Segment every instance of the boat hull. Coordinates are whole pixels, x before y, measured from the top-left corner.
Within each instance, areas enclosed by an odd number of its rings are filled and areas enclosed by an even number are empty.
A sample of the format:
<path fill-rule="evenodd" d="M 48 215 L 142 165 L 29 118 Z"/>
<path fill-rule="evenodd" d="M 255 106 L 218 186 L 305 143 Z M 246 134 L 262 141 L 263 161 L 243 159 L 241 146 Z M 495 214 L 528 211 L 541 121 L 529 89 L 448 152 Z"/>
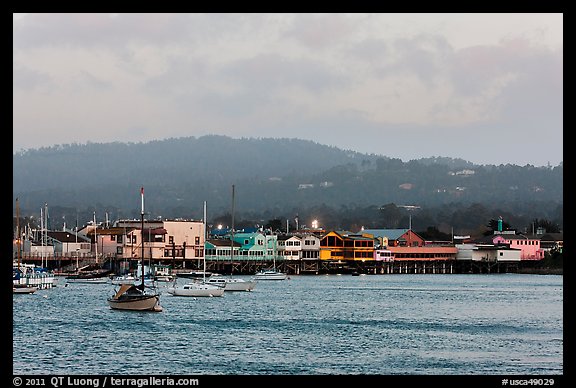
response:
<path fill-rule="evenodd" d="M 104 277 L 100 277 L 98 278 L 66 278 L 66 282 L 69 283 L 94 284 L 104 284 L 108 283 L 108 278 Z"/>
<path fill-rule="evenodd" d="M 222 287 L 227 291 L 252 291 L 255 287 L 257 283 L 255 280 L 247 280 L 240 278 L 232 278 L 221 276 L 213 276 L 206 280 L 206 283 Z"/>
<path fill-rule="evenodd" d="M 24 286 L 16 287 L 18 286 L 13 286 L 13 294 L 31 294 L 37 291 L 37 287 L 33 286 Z"/>
<path fill-rule="evenodd" d="M 256 286 L 257 282 L 255 281 L 246 281 L 242 282 L 227 282 L 225 287 L 225 291 L 252 291 Z"/>
<path fill-rule="evenodd" d="M 254 279 L 259 280 L 284 280 L 287 278 L 287 274 L 279 272 L 260 272 L 262 273 L 257 273 L 254 275 Z"/>
<path fill-rule="evenodd" d="M 119 299 L 109 298 L 108 303 L 111 308 L 117 310 L 149 311 L 161 311 L 162 309 L 159 304 L 159 295 L 146 295 L 137 298 L 123 299 Z"/>
<path fill-rule="evenodd" d="M 168 293 L 174 296 L 197 297 L 218 297 L 223 295 L 225 290 L 223 287 L 213 286 L 209 286 L 205 287 L 194 287 L 190 288 L 180 287 L 172 287 L 167 289 Z"/>

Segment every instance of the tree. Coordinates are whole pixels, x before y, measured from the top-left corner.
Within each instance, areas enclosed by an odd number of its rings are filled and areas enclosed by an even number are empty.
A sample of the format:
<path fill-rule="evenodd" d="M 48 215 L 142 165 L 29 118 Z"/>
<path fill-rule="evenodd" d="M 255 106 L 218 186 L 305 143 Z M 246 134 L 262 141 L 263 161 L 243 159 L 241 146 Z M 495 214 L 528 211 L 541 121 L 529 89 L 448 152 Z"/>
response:
<path fill-rule="evenodd" d="M 398 228 L 399 222 L 402 217 L 402 213 L 398 207 L 394 203 L 390 203 L 381 207 L 380 210 L 382 216 L 384 227 L 393 229 Z"/>
<path fill-rule="evenodd" d="M 545 219 L 539 219 L 537 218 L 532 221 L 532 226 L 535 234 L 538 228 L 542 228 L 544 229 L 546 233 L 558 233 L 560 232 L 560 228 L 558 224 L 552 222 L 552 221 Z"/>
<path fill-rule="evenodd" d="M 498 230 L 499 229 L 498 224 L 499 224 L 499 220 L 494 219 L 490 219 L 486 227 L 491 228 L 483 234 L 488 235 L 493 234 L 493 232 Z M 502 221 L 502 230 L 512 230 L 511 225 L 504 221 Z"/>
<path fill-rule="evenodd" d="M 271 229 L 273 232 L 277 230 L 282 230 L 282 221 L 279 219 L 271 219 L 273 220 L 269 220 L 265 225 L 266 230 L 267 229 Z"/>
<path fill-rule="evenodd" d="M 417 232 L 420 236 L 426 240 L 435 241 L 449 241 L 452 239 L 451 235 L 442 232 L 437 229 L 437 227 L 433 226 L 428 226 L 425 232 Z"/>

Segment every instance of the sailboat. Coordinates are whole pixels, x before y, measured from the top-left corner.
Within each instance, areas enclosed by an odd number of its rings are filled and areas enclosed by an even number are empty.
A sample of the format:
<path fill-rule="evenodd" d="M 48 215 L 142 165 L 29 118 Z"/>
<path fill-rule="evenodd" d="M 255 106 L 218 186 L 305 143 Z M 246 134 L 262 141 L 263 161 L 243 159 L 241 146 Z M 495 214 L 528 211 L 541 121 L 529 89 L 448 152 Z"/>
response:
<path fill-rule="evenodd" d="M 218 297 L 224 295 L 225 288 L 218 285 L 210 284 L 206 281 L 206 263 L 205 256 L 203 256 L 203 273 L 202 281 L 192 281 L 181 286 L 177 286 L 177 278 L 174 279 L 173 286 L 167 289 L 168 293 L 174 296 L 205 297 Z M 206 202 L 204 202 L 204 235 L 206 235 Z"/>
<path fill-rule="evenodd" d="M 141 267 L 142 271 L 141 278 L 141 284 L 122 284 L 119 289 L 113 296 L 107 299 L 109 306 L 113 309 L 120 310 L 149 311 L 158 312 L 162 311 L 162 307 L 160 306 L 159 295 L 154 288 L 145 286 L 144 261 L 144 190 L 142 186 L 141 191 L 141 232 L 142 236 L 141 240 Z"/>
<path fill-rule="evenodd" d="M 231 247 L 230 251 L 231 265 L 230 276 L 213 275 L 208 279 L 208 283 L 216 285 L 224 286 L 225 291 L 252 291 L 256 286 L 257 282 L 254 280 L 248 280 L 241 278 L 236 278 L 232 276 L 233 265 L 234 249 L 234 224 L 235 202 L 235 185 L 232 185 L 232 210 Z"/>
<path fill-rule="evenodd" d="M 287 274 L 282 272 L 277 271 L 274 266 L 274 268 L 270 269 L 265 269 L 261 270 L 254 275 L 254 279 L 259 280 L 284 280 L 287 278 Z"/>
<path fill-rule="evenodd" d="M 35 286 L 29 285 L 26 278 L 24 278 L 25 283 L 21 283 L 22 276 L 23 272 L 22 272 L 20 264 L 21 260 L 21 237 L 19 223 L 20 216 L 19 213 L 19 202 L 17 197 L 16 199 L 16 210 L 17 224 L 16 231 L 17 237 L 16 241 L 17 247 L 17 267 L 13 269 L 13 294 L 31 294 L 37 291 L 37 287 Z"/>
<path fill-rule="evenodd" d="M 263 269 L 259 271 L 254 274 L 253 278 L 257 280 L 283 280 L 287 279 L 287 274 L 276 270 L 276 264 L 276 259 L 275 261 L 276 256 L 274 251 L 273 262 L 273 267 L 271 268 Z"/>

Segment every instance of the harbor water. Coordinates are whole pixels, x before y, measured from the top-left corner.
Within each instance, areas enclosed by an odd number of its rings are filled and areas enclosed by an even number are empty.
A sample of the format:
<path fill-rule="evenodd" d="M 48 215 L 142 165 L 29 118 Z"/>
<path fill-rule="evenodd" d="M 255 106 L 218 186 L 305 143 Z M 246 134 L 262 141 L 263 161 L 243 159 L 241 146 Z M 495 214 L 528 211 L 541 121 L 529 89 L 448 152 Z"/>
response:
<path fill-rule="evenodd" d="M 111 310 L 106 301 L 116 287 L 111 284 L 65 284 L 64 278 L 53 288 L 26 295 L 13 295 L 13 374 L 18 375 L 103 375 L 442 375 L 563 375 L 563 276 L 518 274 L 407 275 L 316 275 L 294 276 L 282 281 L 260 281 L 252 292 L 227 292 L 221 297 L 177 297 L 166 293 L 167 284 L 160 287 L 163 312 L 136 312 Z"/>

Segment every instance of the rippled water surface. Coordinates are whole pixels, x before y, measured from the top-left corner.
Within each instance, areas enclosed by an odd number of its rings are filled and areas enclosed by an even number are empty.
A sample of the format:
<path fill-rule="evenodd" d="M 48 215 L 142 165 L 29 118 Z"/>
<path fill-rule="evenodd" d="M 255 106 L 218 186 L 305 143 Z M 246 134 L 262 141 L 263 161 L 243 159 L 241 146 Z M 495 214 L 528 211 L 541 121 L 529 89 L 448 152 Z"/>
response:
<path fill-rule="evenodd" d="M 34 295 L 13 295 L 13 374 L 105 374 L 259 375 L 263 374 L 286 375 L 370 374 L 379 375 L 563 374 L 563 277 L 556 275 L 497 274 L 491 275 L 429 275 L 373 275 L 361 276 L 339 275 L 295 276 L 283 281 L 260 281 L 253 292 L 225 293 L 223 297 L 205 298 L 174 297 L 163 291 L 160 302 L 165 310 L 159 313 L 116 311 L 109 308 L 106 299 L 115 290 L 112 284 L 65 284 L 63 278 L 55 289 L 37 291 Z"/>

